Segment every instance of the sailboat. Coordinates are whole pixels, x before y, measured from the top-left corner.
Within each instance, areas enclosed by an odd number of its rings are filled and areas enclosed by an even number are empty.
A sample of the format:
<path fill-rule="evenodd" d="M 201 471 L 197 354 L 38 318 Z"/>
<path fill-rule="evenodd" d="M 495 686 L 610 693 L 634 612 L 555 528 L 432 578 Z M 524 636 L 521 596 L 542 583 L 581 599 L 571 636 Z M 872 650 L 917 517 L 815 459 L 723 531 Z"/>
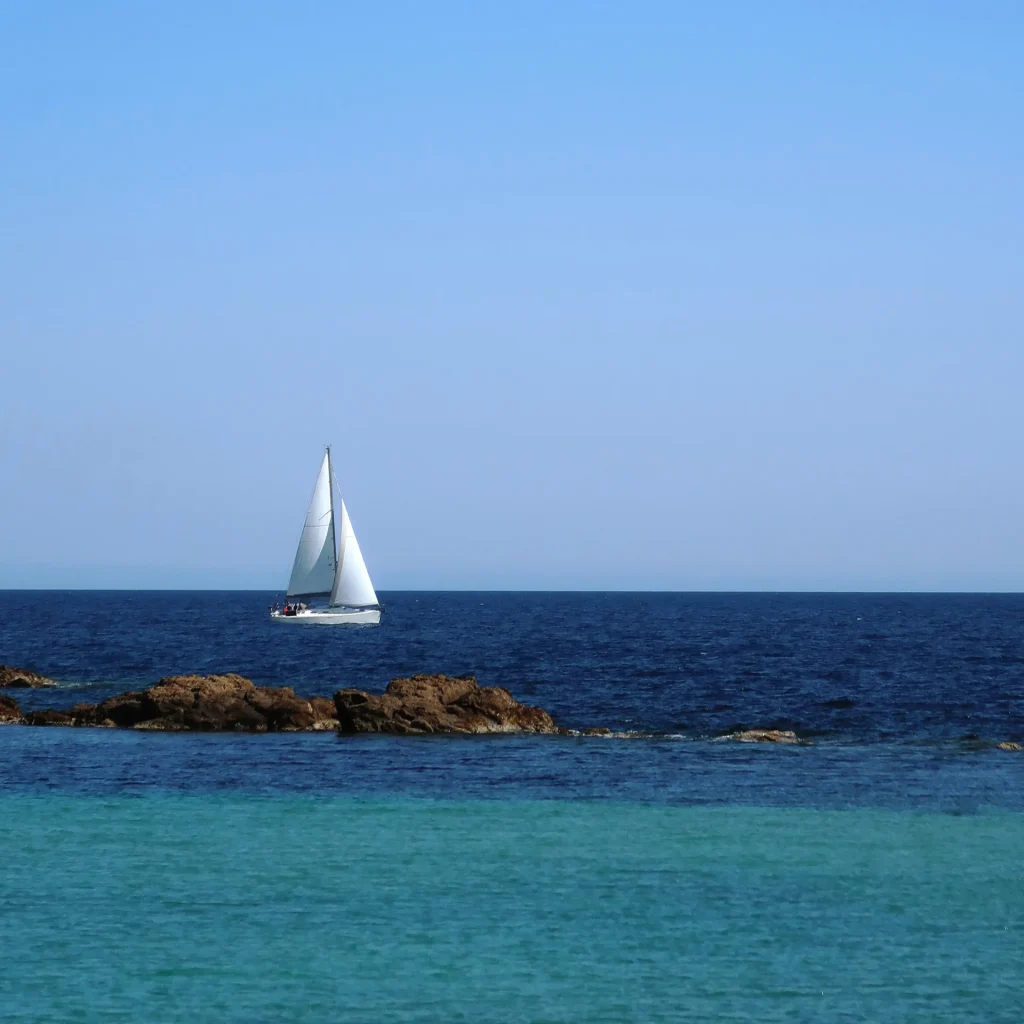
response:
<path fill-rule="evenodd" d="M 271 611 L 273 621 L 316 624 L 379 624 L 381 608 L 362 555 L 344 500 L 340 500 L 340 518 L 337 513 L 334 497 L 335 481 L 331 461 L 331 447 L 327 446 L 316 481 L 296 553 L 287 592 L 288 601 L 284 609 Z M 310 606 L 309 600 L 328 597 L 327 606 Z M 336 522 L 340 521 L 340 539 L 336 541 Z"/>

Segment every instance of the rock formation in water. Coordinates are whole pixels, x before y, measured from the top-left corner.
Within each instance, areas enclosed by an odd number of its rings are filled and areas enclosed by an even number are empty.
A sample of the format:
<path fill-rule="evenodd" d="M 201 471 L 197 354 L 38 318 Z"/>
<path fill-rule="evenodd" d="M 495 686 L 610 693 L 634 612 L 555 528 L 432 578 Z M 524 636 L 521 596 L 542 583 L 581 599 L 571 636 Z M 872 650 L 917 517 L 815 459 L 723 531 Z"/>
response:
<path fill-rule="evenodd" d="M 996 744 L 997 749 L 1007 751 L 1020 751 L 1024 750 L 1024 746 L 1014 741 L 1004 741 Z"/>
<path fill-rule="evenodd" d="M 33 710 L 23 715 L 12 700 L 0 706 L 0 721 L 21 721 L 34 726 L 88 726 L 180 731 L 318 731 L 339 729 L 345 733 L 376 732 L 400 734 L 451 733 L 560 733 L 546 711 L 516 702 L 507 689 L 478 686 L 475 679 L 423 675 L 392 680 L 383 696 L 352 689 L 338 691 L 334 697 L 299 698 L 291 688 L 258 687 L 241 675 L 224 675 L 167 677 L 148 689 L 123 693 L 96 704 L 80 703 L 66 709 Z"/>
<path fill-rule="evenodd" d="M 749 729 L 723 735 L 716 739 L 721 740 L 728 740 L 747 743 L 764 743 L 797 744 L 805 743 L 793 731 L 769 729 Z"/>
<path fill-rule="evenodd" d="M 19 724 L 23 722 L 23 718 L 21 710 L 16 701 L 11 698 L 4 695 L 0 694 L 0 724 Z"/>
<path fill-rule="evenodd" d="M 339 690 L 334 697 L 340 731 L 344 733 L 444 734 L 497 733 L 538 733 L 551 734 L 559 732 L 549 714 L 541 709 L 518 703 L 507 690 L 497 687 L 479 687 L 474 677 L 451 677 L 443 675 L 418 675 L 411 677 L 393 679 L 381 696 L 354 689 Z"/>
<path fill-rule="evenodd" d="M 28 725 L 125 727 L 139 729 L 217 731 L 228 730 L 257 732 L 278 731 L 316 731 L 337 729 L 334 703 L 326 696 L 308 699 L 297 696 L 290 687 L 264 688 L 237 674 L 204 676 L 174 676 L 160 680 L 155 686 L 114 696 L 97 705 L 78 704 L 66 710 L 29 711 L 23 718 Z"/>
<path fill-rule="evenodd" d="M 49 687 L 57 685 L 55 681 L 39 674 L 25 669 L 21 669 L 10 666 L 0 665 L 0 687 L 15 688 L 28 688 Z"/>

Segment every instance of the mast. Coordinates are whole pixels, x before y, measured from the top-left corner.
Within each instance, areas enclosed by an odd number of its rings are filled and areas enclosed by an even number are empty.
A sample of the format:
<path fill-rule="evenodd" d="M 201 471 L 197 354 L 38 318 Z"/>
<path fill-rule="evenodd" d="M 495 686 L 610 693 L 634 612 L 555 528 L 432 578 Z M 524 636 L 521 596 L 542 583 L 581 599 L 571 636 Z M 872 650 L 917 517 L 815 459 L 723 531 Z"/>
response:
<path fill-rule="evenodd" d="M 334 498 L 334 477 L 331 459 L 331 446 L 329 443 L 326 447 L 328 466 L 328 480 L 330 503 L 330 529 L 331 535 L 330 539 L 331 551 L 334 560 L 335 580 L 340 569 L 335 523 Z"/>

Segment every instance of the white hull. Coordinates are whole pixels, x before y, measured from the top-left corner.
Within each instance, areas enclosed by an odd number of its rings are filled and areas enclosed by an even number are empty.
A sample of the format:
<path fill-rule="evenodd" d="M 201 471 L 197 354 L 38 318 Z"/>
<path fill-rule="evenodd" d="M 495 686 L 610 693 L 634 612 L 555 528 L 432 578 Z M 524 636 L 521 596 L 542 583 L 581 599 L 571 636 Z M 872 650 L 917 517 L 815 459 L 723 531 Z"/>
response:
<path fill-rule="evenodd" d="M 271 618 L 275 621 L 289 623 L 332 625 L 345 624 L 359 624 L 374 625 L 379 624 L 381 616 L 380 608 L 362 609 L 338 609 L 325 608 L 321 609 L 302 609 L 295 615 L 282 615 L 280 611 L 271 612 Z"/>

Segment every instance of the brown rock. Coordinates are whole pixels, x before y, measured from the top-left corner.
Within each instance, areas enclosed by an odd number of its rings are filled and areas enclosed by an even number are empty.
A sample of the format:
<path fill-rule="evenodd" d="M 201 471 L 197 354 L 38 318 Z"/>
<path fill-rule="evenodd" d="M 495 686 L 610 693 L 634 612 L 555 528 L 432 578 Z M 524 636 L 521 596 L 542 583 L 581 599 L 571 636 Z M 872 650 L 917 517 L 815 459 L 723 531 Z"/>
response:
<path fill-rule="evenodd" d="M 1012 741 L 1003 741 L 996 745 L 997 749 L 1007 751 L 1020 751 L 1024 750 L 1024 746 L 1019 743 Z"/>
<path fill-rule="evenodd" d="M 87 724 L 94 724 L 104 720 L 109 720 L 121 727 L 131 727 L 149 717 L 143 710 L 143 693 L 131 691 L 107 699 L 95 707 L 90 705 L 76 705 L 74 709 Z"/>
<path fill-rule="evenodd" d="M 314 697 L 309 700 L 314 719 L 311 727 L 313 731 L 336 730 L 338 725 L 337 711 L 333 699 L 328 697 Z"/>
<path fill-rule="evenodd" d="M 381 696 L 350 689 L 337 692 L 333 700 L 325 697 L 302 698 L 289 687 L 257 687 L 243 676 L 227 675 L 167 677 L 148 689 L 121 693 L 96 705 L 81 703 L 67 709 L 30 712 L 22 718 L 15 704 L 12 719 L 34 725 L 111 727 L 174 731 L 178 730 L 299 731 L 385 732 L 399 734 L 459 733 L 555 733 L 559 731 L 544 710 L 518 703 L 507 690 L 497 687 L 479 687 L 474 678 L 421 675 L 393 680 Z"/>
<path fill-rule="evenodd" d="M 243 676 L 227 675 L 167 677 L 146 690 L 128 692 L 109 698 L 97 705 L 79 704 L 67 710 L 29 713 L 24 719 L 30 725 L 62 725 L 111 726 L 149 730 L 251 731 L 256 732 L 336 729 L 337 725 L 333 701 L 325 697 L 308 700 L 297 696 L 291 688 L 259 688 Z"/>
<path fill-rule="evenodd" d="M 531 706 L 518 703 L 506 689 L 495 687 L 480 688 L 474 677 L 450 677 L 442 675 L 419 675 L 391 680 L 383 695 L 373 695 L 354 689 L 339 690 L 334 697 L 340 731 L 344 733 L 377 732 L 399 734 L 466 733 L 557 733 L 557 729 L 547 712 Z"/>
<path fill-rule="evenodd" d="M 21 688 L 27 688 L 48 687 L 57 685 L 55 681 L 32 671 L 4 665 L 0 665 L 0 687 Z"/>
<path fill-rule="evenodd" d="M 19 724 L 24 720 L 19 706 L 16 701 L 5 695 L 0 694 L 0 724 Z"/>
<path fill-rule="evenodd" d="M 50 709 L 30 711 L 24 715 L 24 724 L 38 726 L 71 726 L 79 724 L 69 712 Z"/>
<path fill-rule="evenodd" d="M 748 743 L 765 743 L 798 744 L 803 743 L 794 732 L 786 730 L 760 729 L 751 729 L 729 734 L 719 737 L 720 740 L 730 740 Z"/>

